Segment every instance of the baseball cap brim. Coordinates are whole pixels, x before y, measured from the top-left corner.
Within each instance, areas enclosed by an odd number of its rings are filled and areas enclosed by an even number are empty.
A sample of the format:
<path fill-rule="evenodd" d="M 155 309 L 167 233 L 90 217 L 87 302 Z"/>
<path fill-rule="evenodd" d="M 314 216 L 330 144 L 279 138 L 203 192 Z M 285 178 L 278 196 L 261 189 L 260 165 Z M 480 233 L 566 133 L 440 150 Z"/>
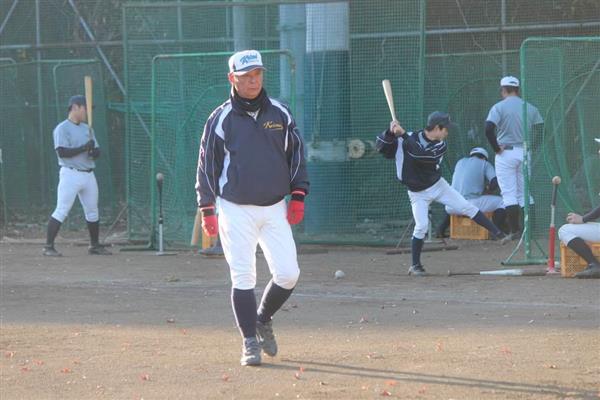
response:
<path fill-rule="evenodd" d="M 259 69 L 266 70 L 266 68 L 264 66 L 254 65 L 232 72 L 232 73 L 237 76 L 243 75 L 247 73 L 256 69 Z"/>

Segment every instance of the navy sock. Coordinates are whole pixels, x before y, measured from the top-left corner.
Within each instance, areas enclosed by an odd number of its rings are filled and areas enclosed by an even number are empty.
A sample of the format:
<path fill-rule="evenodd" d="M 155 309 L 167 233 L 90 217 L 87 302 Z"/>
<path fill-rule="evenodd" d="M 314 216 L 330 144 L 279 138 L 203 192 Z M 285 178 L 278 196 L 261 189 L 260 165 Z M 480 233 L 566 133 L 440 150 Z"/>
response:
<path fill-rule="evenodd" d="M 287 299 L 291 296 L 293 289 L 284 289 L 276 284 L 271 280 L 265 289 L 258 312 L 257 320 L 261 322 L 266 322 L 270 321 L 275 312 L 280 309 Z"/>
<path fill-rule="evenodd" d="M 597 264 L 600 262 L 596 258 L 588 245 L 581 238 L 577 237 L 567 243 L 567 246 L 580 256 L 589 264 Z"/>
<path fill-rule="evenodd" d="M 472 220 L 489 231 L 495 236 L 498 237 L 502 236 L 502 233 L 498 227 L 491 221 L 480 211 L 478 211 L 476 215 L 472 218 Z"/>
<path fill-rule="evenodd" d="M 510 233 L 520 233 L 520 209 L 518 205 L 512 205 L 507 207 L 506 206 L 507 221 Z"/>
<path fill-rule="evenodd" d="M 506 219 L 506 210 L 503 208 L 499 208 L 494 211 L 492 218 L 492 222 L 505 233 L 510 233 L 509 229 L 507 228 Z"/>
<path fill-rule="evenodd" d="M 234 288 L 233 287 L 231 296 L 232 298 L 232 305 L 237 324 L 241 333 L 244 338 L 253 337 L 256 335 L 256 301 L 254 289 L 243 290 Z"/>
<path fill-rule="evenodd" d="M 57 235 L 59 231 L 61 226 L 61 222 L 57 220 L 52 217 L 50 217 L 48 222 L 47 231 L 47 236 L 46 245 L 49 246 L 54 246 L 54 242 Z"/>
<path fill-rule="evenodd" d="M 413 236 L 412 240 L 411 245 L 412 265 L 420 265 L 421 263 L 420 257 L 424 241 L 424 239 L 419 239 Z"/>

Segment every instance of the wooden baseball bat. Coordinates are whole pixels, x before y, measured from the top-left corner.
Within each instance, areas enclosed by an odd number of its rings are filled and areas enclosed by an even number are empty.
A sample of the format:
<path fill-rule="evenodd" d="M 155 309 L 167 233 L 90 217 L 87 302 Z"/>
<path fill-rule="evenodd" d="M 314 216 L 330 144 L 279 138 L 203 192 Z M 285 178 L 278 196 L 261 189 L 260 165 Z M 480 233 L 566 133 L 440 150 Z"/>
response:
<path fill-rule="evenodd" d="M 89 127 L 89 140 L 93 139 L 92 129 L 93 123 L 93 116 L 92 112 L 93 108 L 93 82 L 91 76 L 84 76 L 85 90 L 86 105 L 87 119 L 87 123 Z"/>
<path fill-rule="evenodd" d="M 555 239 L 556 235 L 555 222 L 555 214 L 557 194 L 557 190 L 558 186 L 561 182 L 561 178 L 558 176 L 554 176 L 552 180 L 553 187 L 551 201 L 551 211 L 550 218 L 548 251 L 549 251 L 548 263 L 548 267 L 547 271 L 550 273 L 555 273 Z"/>
<path fill-rule="evenodd" d="M 198 207 L 197 212 L 195 218 L 194 223 L 191 241 L 191 246 L 197 246 L 202 236 L 202 213 L 200 209 Z"/>
<path fill-rule="evenodd" d="M 392 120 L 397 121 L 397 119 L 395 111 L 394 102 L 391 85 L 390 80 L 386 79 L 382 81 L 382 84 L 384 92 L 390 112 L 392 119 Z"/>

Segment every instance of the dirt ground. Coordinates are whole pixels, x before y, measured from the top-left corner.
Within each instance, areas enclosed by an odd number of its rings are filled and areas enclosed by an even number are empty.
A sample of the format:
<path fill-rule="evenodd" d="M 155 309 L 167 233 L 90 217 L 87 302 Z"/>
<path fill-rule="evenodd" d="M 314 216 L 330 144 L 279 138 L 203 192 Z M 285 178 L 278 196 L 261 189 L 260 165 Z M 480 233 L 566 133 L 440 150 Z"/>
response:
<path fill-rule="evenodd" d="M 188 251 L 160 257 L 151 252 L 115 251 L 112 257 L 88 256 L 82 242 L 64 239 L 57 246 L 66 256 L 54 259 L 41 257 L 41 244 L 26 240 L 4 240 L 0 245 L 1 277 L 0 399 L 376 399 L 384 397 L 410 399 L 600 399 L 600 280 L 565 279 L 558 276 L 513 277 L 447 276 L 447 271 L 474 271 L 503 268 L 500 263 L 513 249 L 494 242 L 453 241 L 459 250 L 423 253 L 423 263 L 432 276 L 418 278 L 406 276 L 410 254 L 386 255 L 385 249 L 301 247 L 301 279 L 289 303 L 275 316 L 274 325 L 281 353 L 275 358 L 264 357 L 262 367 L 240 367 L 239 362 L 241 341 L 231 311 L 228 269 L 223 259 L 208 259 Z M 268 279 L 267 265 L 259 255 L 257 297 Z M 344 279 L 332 278 L 338 268 L 346 272 Z"/>

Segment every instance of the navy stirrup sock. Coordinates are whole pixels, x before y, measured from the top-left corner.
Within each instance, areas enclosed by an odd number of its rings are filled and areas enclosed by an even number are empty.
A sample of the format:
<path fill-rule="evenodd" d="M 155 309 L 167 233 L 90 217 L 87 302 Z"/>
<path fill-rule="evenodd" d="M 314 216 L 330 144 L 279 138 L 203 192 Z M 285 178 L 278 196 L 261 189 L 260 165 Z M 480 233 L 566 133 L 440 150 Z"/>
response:
<path fill-rule="evenodd" d="M 233 288 L 231 296 L 233 309 L 237 324 L 241 333 L 244 338 L 255 337 L 256 333 L 256 301 L 254 289 L 245 290 Z"/>
<path fill-rule="evenodd" d="M 499 228 L 495 225 L 480 211 L 478 211 L 476 215 L 472 218 L 472 220 L 483 227 L 489 231 L 496 237 L 501 237 L 502 233 Z"/>
<path fill-rule="evenodd" d="M 424 239 L 419 239 L 413 236 L 412 240 L 411 245 L 412 265 L 421 265 L 421 262 L 420 257 L 424 241 Z"/>
<path fill-rule="evenodd" d="M 580 256 L 589 264 L 598 264 L 598 261 L 589 247 L 581 238 L 577 237 L 567 242 L 567 246 Z"/>
<path fill-rule="evenodd" d="M 271 280 L 265 289 L 258 312 L 257 319 L 262 323 L 270 321 L 275 312 L 280 309 L 287 299 L 291 296 L 293 289 L 284 289 L 276 284 Z"/>

